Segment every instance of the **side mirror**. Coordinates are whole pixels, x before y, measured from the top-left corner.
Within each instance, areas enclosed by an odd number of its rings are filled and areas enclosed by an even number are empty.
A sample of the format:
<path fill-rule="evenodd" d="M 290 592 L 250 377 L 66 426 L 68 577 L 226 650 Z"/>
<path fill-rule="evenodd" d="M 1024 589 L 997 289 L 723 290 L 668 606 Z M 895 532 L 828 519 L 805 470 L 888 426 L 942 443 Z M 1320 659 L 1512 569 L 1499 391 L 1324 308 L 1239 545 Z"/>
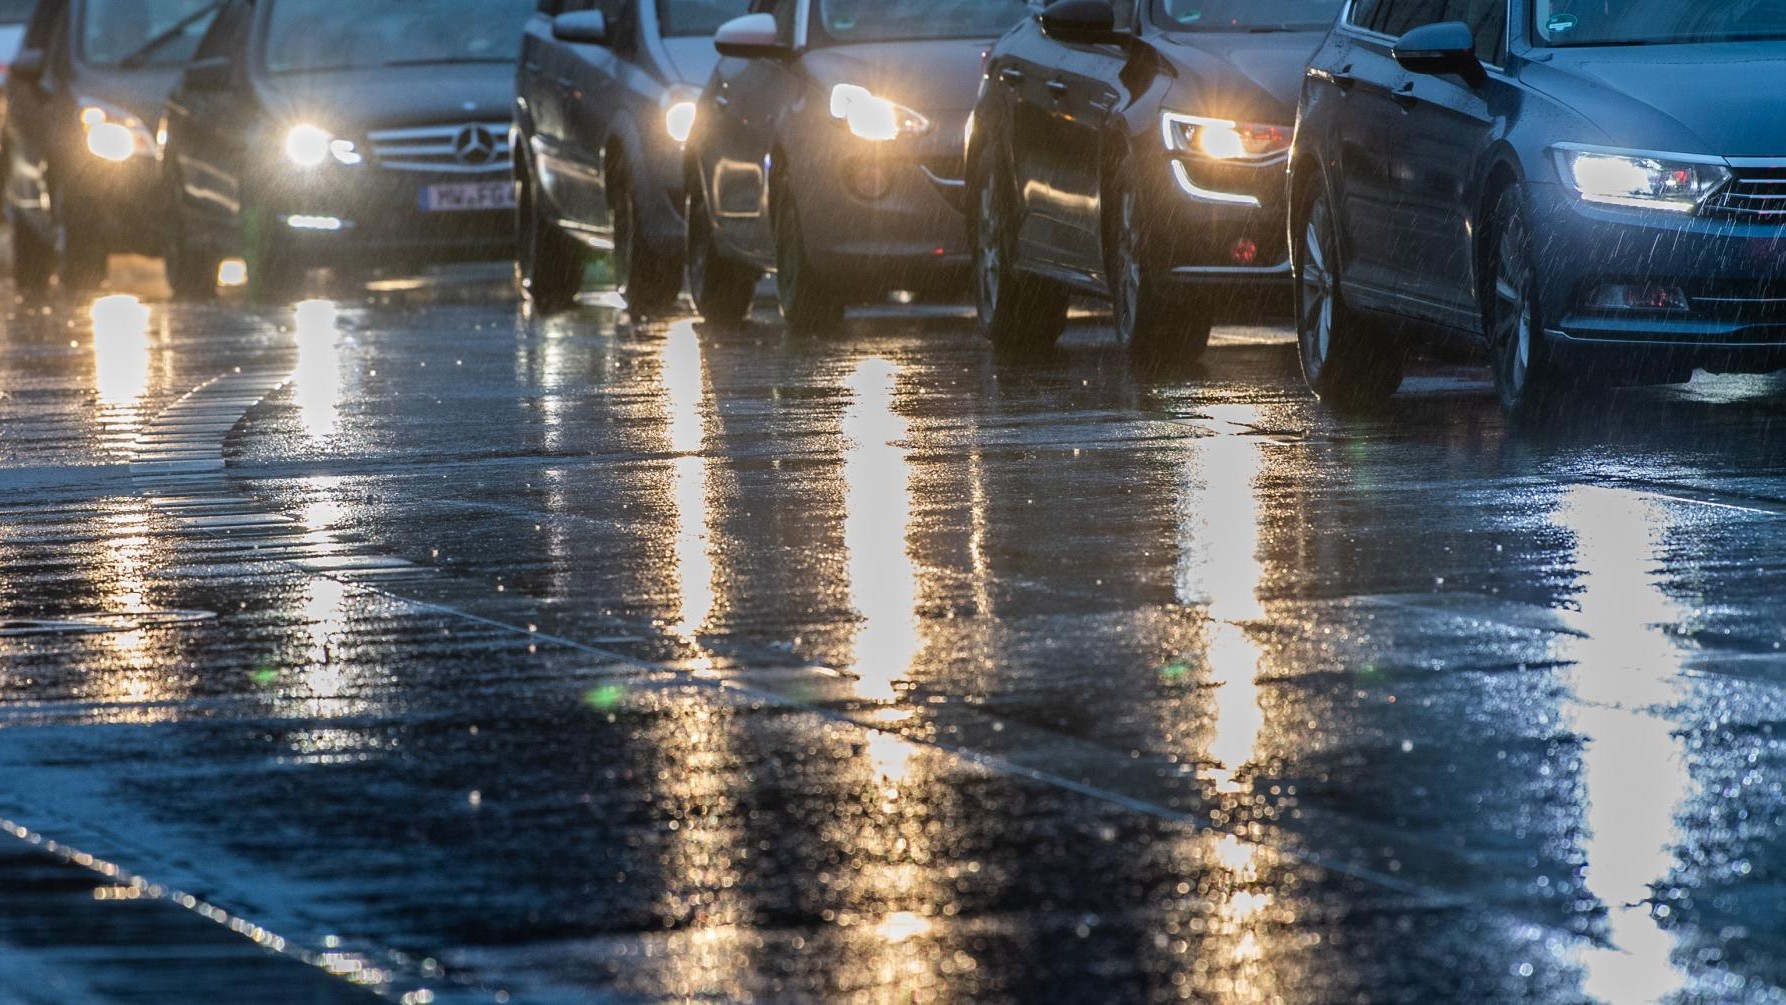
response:
<path fill-rule="evenodd" d="M 604 12 L 597 10 L 580 10 L 557 15 L 552 24 L 553 36 L 558 40 L 571 43 L 604 46 L 609 44 L 609 30 Z"/>
<path fill-rule="evenodd" d="M 46 65 L 46 55 L 44 49 L 34 48 L 20 51 L 13 60 L 10 66 L 10 76 L 28 82 L 34 82 L 41 78 Z"/>
<path fill-rule="evenodd" d="M 1124 44 L 1129 36 L 1115 27 L 1115 10 L 1110 0 L 1057 0 L 1038 14 L 1040 26 L 1043 33 L 1054 40 L 1069 44 Z"/>
<path fill-rule="evenodd" d="M 721 56 L 737 58 L 785 58 L 791 50 L 780 41 L 774 15 L 767 13 L 755 13 L 735 18 L 720 27 L 714 37 L 714 46 Z"/>
<path fill-rule="evenodd" d="M 228 90 L 236 84 L 233 64 L 228 57 L 214 57 L 193 62 L 187 65 L 181 76 L 181 89 L 188 92 L 202 92 Z"/>
<path fill-rule="evenodd" d="M 1433 75 L 1457 74 L 1474 86 L 1486 78 L 1484 68 L 1475 54 L 1475 42 L 1469 26 L 1461 22 L 1440 22 L 1413 29 L 1395 43 L 1392 54 L 1397 63 L 1409 72 Z"/>

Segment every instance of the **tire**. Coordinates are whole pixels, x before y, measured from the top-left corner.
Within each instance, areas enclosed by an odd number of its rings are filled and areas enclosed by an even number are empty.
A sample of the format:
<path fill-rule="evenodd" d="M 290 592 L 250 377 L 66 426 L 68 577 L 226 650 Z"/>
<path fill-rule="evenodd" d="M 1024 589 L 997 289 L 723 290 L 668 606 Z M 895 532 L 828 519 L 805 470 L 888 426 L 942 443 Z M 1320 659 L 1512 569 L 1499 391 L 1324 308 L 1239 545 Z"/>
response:
<path fill-rule="evenodd" d="M 1558 405 L 1572 388 L 1568 379 L 1553 357 L 1540 319 L 1537 282 L 1523 188 L 1514 184 L 1501 194 L 1492 213 L 1486 260 L 1489 266 L 1484 304 L 1484 329 L 1488 335 L 1497 394 L 1504 412 L 1512 419 L 1532 419 Z"/>
<path fill-rule="evenodd" d="M 208 301 L 216 298 L 217 280 L 221 256 L 190 242 L 186 230 L 179 183 L 175 181 L 171 186 L 168 219 L 168 241 L 164 259 L 168 282 L 176 298 L 185 301 Z"/>
<path fill-rule="evenodd" d="M 1400 340 L 1390 337 L 1371 338 L 1362 318 L 1346 305 L 1340 282 L 1341 259 L 1337 226 L 1325 187 L 1316 180 L 1306 200 L 1305 211 L 1297 217 L 1303 230 L 1294 243 L 1296 316 L 1300 360 L 1308 386 L 1326 405 L 1341 410 L 1367 409 L 1381 404 L 1396 392 L 1403 379 L 1404 350 Z"/>
<path fill-rule="evenodd" d="M 1126 164 L 1116 172 L 1115 211 L 1106 222 L 1105 251 L 1114 327 L 1119 342 L 1139 361 L 1151 365 L 1195 363 L 1207 350 L 1213 324 L 1213 312 L 1190 292 L 1172 287 L 1155 269 L 1135 179 Z"/>
<path fill-rule="evenodd" d="M 582 285 L 587 254 L 582 244 L 564 233 L 556 224 L 547 219 L 537 200 L 537 188 L 530 177 L 518 184 L 517 213 L 517 272 L 523 296 L 535 311 L 548 314 L 564 311 L 574 307 Z"/>
<path fill-rule="evenodd" d="M 823 280 L 811 262 L 794 197 L 784 192 L 775 200 L 774 219 L 774 239 L 776 255 L 776 284 L 781 314 L 790 330 L 800 334 L 819 334 L 834 331 L 843 321 L 845 306 L 843 298 Z"/>
<path fill-rule="evenodd" d="M 640 224 L 640 215 L 635 192 L 628 173 L 622 169 L 614 173 L 610 189 L 615 238 L 614 264 L 620 292 L 632 313 L 643 317 L 663 315 L 673 311 L 682 288 L 684 266 L 679 255 L 654 254 L 646 243 Z"/>
<path fill-rule="evenodd" d="M 1066 326 L 1070 292 L 1058 283 L 1016 269 L 1018 240 L 1017 194 L 1007 171 L 989 165 L 975 171 L 971 204 L 979 210 L 973 230 L 976 306 L 980 328 L 997 350 L 1029 353 L 1045 351 L 1057 342 Z"/>
<path fill-rule="evenodd" d="M 14 286 L 21 294 L 40 294 L 47 291 L 55 272 L 56 251 L 52 243 L 43 239 L 25 220 L 15 218 L 12 222 L 12 241 Z"/>
<path fill-rule="evenodd" d="M 715 325 L 738 326 L 743 324 L 751 308 L 761 273 L 747 265 L 725 256 L 715 241 L 713 223 L 708 213 L 700 181 L 691 180 L 687 216 L 688 238 L 686 257 L 688 284 L 697 311 L 705 321 Z"/>

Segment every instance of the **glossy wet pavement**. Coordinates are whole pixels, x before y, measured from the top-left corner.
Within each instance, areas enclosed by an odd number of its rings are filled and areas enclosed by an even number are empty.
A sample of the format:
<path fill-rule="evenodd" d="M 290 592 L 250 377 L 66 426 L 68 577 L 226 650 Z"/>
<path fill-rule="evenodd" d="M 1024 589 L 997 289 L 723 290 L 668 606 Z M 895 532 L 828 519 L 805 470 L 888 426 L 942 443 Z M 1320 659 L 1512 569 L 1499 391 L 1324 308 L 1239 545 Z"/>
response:
<path fill-rule="evenodd" d="M 1428 365 L 1383 416 L 1342 422 L 1308 401 L 1281 332 L 1231 330 L 1197 370 L 1139 376 L 1090 322 L 1044 361 L 995 359 L 957 310 L 876 310 L 829 339 L 792 338 L 766 315 L 743 333 L 629 324 L 599 304 L 547 323 L 527 320 L 492 286 L 464 284 L 269 311 L 109 300 L 14 310 L 0 341 L 0 817 L 0 1001 L 464 1001 L 1759 1002 L 1786 1000 L 1786 662 L 1783 380 L 1715 379 L 1595 401 L 1540 433 L 1508 430 L 1475 370 Z"/>

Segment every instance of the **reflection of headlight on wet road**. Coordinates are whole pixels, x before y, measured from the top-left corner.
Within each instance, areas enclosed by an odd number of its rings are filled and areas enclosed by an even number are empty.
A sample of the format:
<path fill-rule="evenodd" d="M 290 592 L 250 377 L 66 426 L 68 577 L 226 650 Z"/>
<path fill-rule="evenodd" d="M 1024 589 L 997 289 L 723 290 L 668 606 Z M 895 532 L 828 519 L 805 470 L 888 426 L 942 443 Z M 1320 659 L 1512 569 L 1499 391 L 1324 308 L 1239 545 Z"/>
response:
<path fill-rule="evenodd" d="M 342 165 L 349 166 L 360 164 L 363 159 L 353 142 L 337 138 L 325 129 L 310 124 L 301 124 L 291 128 L 285 137 L 284 146 L 285 155 L 293 163 L 301 167 L 310 168 L 318 167 L 332 160 Z"/>

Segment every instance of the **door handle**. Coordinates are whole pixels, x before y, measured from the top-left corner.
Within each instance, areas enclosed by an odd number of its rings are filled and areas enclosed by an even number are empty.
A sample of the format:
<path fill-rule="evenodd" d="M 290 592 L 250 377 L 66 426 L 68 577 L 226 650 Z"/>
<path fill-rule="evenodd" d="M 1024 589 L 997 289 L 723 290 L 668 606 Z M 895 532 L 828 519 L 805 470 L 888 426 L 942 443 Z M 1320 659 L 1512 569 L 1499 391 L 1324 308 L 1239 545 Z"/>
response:
<path fill-rule="evenodd" d="M 1007 85 L 1016 85 L 1021 83 L 1026 79 L 1024 73 L 1020 70 L 1013 67 L 1005 67 L 1000 70 L 998 76 L 999 81 Z"/>
<path fill-rule="evenodd" d="M 1419 104 L 1419 99 L 1415 93 L 1415 86 L 1412 80 L 1404 83 L 1391 94 L 1394 100 L 1405 109 L 1411 109 Z"/>
<path fill-rule="evenodd" d="M 1058 97 L 1065 96 L 1070 89 L 1068 84 L 1064 80 L 1055 79 L 1047 82 L 1046 87 L 1051 93 Z"/>

